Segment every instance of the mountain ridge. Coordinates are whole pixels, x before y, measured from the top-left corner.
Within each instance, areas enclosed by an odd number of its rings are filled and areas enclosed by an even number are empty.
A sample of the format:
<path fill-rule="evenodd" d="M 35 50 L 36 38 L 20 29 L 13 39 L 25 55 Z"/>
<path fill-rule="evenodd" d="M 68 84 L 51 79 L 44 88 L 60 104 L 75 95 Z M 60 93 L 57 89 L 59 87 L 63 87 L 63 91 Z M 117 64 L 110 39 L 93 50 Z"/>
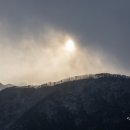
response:
<path fill-rule="evenodd" d="M 0 115 L 0 127 L 4 130 L 44 130 L 42 129 L 51 130 L 49 129 L 56 130 L 65 130 L 69 129 L 73 130 L 73 129 L 77 130 L 82 129 L 95 130 L 99 129 L 108 130 L 115 130 L 117 129 L 122 130 L 126 130 L 130 129 L 130 124 L 129 120 L 130 114 L 130 101 L 129 103 L 130 95 L 130 76 L 115 75 L 103 73 L 104 74 L 98 74 L 94 76 L 96 77 L 89 76 L 89 78 L 84 79 L 84 78 L 76 80 L 72 80 L 64 82 L 60 84 L 55 84 L 52 88 L 52 86 L 48 84 L 39 86 L 38 88 L 28 87 L 27 86 L 18 88 L 19 87 L 14 87 L 5 89 L 0 92 L 0 111 L 4 111 Z"/>

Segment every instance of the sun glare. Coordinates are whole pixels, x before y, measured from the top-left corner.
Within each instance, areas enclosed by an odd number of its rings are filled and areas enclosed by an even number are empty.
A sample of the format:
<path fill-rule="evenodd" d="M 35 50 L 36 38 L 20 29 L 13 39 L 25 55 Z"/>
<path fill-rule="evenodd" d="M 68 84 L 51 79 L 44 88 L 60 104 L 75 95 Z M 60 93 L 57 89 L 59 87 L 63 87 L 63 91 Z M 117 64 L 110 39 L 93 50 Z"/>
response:
<path fill-rule="evenodd" d="M 70 52 L 73 52 L 75 49 L 75 44 L 73 40 L 71 39 L 70 39 L 66 41 L 65 46 L 66 50 Z"/>

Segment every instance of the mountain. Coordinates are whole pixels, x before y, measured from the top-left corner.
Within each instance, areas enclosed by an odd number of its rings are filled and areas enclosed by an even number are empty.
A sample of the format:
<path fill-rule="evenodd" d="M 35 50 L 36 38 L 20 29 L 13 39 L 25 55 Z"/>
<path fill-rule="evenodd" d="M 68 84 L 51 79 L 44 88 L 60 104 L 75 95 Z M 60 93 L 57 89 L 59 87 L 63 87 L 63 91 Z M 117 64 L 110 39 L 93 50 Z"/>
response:
<path fill-rule="evenodd" d="M 18 119 L 29 109 L 38 102 L 45 97 L 55 89 L 49 87 L 45 88 L 46 87 L 35 89 L 37 88 L 26 87 L 28 86 L 18 87 L 14 87 L 16 86 L 8 88 L 7 88 L 1 91 L 0 92 L 0 130 L 5 130 L 5 129 L 9 130 L 10 126 L 11 125 Z"/>
<path fill-rule="evenodd" d="M 50 86 L 46 85 L 39 86 L 38 88 L 26 87 L 17 88 L 19 87 L 13 87 L 5 89 L 0 92 L 0 129 L 3 130 L 130 130 L 130 77 L 126 76 L 119 75 L 103 74 L 97 74 L 97 75 L 78 77 L 76 76 L 74 79 L 62 81 L 62 83 L 57 82 Z"/>
<path fill-rule="evenodd" d="M 0 83 L 0 91 L 6 88 L 14 86 L 15 85 L 9 84 L 3 85 L 5 84 Z"/>

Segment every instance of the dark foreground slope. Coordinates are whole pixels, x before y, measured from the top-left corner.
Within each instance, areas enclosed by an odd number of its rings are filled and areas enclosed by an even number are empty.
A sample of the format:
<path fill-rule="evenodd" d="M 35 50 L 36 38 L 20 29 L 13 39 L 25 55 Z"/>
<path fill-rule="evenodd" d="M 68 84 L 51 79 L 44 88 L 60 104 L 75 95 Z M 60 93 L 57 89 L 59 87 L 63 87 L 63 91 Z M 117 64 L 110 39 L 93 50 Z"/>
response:
<path fill-rule="evenodd" d="M 37 88 L 32 88 L 24 87 L 24 86 L 20 88 L 18 87 L 13 87 L 7 88 L 2 91 L 0 91 L 0 130 L 10 130 L 10 126 L 17 120 L 28 110 L 38 102 L 53 92 L 56 88 L 46 87 L 35 89 Z"/>
<path fill-rule="evenodd" d="M 10 119 L 11 124 L 5 129 L 10 130 L 130 130 L 130 123 L 129 119 L 130 115 L 130 78 L 122 76 L 118 76 L 105 74 L 101 74 L 91 78 L 68 82 L 48 88 L 50 88 L 47 95 L 46 93 L 46 89 L 41 88 L 31 91 L 28 87 L 28 93 L 23 94 L 21 98 L 18 101 L 18 105 L 23 99 L 28 99 L 26 102 L 26 105 L 20 103 L 21 106 L 19 108 L 16 104 L 17 101 L 12 103 L 12 107 L 16 106 L 16 108 L 12 108 L 9 112 L 13 112 L 15 119 L 16 120 Z M 1 113 L 0 117 L 7 119 L 8 115 L 6 118 Z M 21 110 L 26 106 L 29 106 L 25 110 Z M 5 91 L 7 91 L 10 93 L 10 91 L 15 91 L 10 89 Z M 20 109 L 22 112 L 20 115 L 18 112 Z M 7 102 L 7 99 L 3 100 L 3 102 Z M 31 97 L 29 100 L 27 96 Z M 20 96 L 19 92 L 18 94 L 17 96 Z M 1 100 L 0 103 L 1 106 Z"/>

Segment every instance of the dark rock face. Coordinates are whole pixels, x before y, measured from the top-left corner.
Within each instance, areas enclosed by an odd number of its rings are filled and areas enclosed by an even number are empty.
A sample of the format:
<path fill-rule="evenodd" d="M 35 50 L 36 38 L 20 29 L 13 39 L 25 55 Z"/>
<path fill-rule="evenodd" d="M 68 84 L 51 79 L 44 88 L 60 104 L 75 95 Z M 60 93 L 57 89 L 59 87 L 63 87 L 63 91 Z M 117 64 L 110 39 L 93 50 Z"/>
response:
<path fill-rule="evenodd" d="M 92 77 L 85 79 L 63 83 L 52 87 L 38 88 L 39 89 L 29 88 L 11 88 L 1 91 L 0 95 L 0 108 L 1 112 L 0 117 L 0 127 L 4 130 L 64 130 L 130 130 L 130 78 L 122 76 L 116 75 L 111 75 L 104 74 L 100 75 L 96 75 L 96 77 Z M 4 107 L 3 110 L 1 107 Z M 7 93 L 7 97 L 6 94 L 3 93 Z"/>

